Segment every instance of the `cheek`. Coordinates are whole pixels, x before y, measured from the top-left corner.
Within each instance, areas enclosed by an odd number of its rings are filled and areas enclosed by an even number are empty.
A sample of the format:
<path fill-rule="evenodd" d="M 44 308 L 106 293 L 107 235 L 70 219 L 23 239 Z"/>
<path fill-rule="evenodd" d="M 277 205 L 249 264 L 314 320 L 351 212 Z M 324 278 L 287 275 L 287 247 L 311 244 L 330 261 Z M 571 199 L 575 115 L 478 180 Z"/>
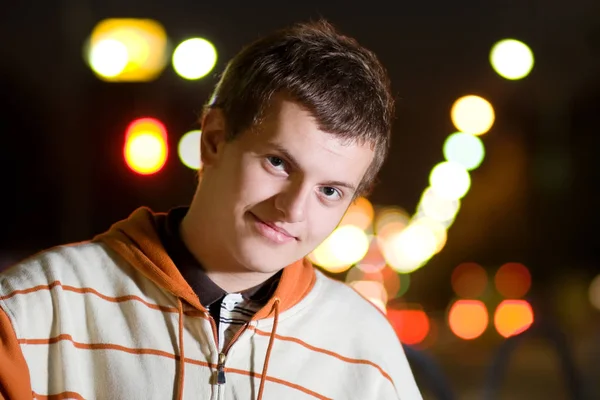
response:
<path fill-rule="evenodd" d="M 309 231 L 311 244 L 315 246 L 324 241 L 333 231 L 339 223 L 344 213 L 340 211 L 324 208 L 321 206 L 312 214 L 309 220 Z"/>
<path fill-rule="evenodd" d="M 263 201 L 272 197 L 278 193 L 281 183 L 274 177 L 264 169 L 262 165 L 255 160 L 250 160 L 247 162 L 242 162 L 239 174 L 240 179 L 239 183 L 240 197 L 250 206 Z"/>

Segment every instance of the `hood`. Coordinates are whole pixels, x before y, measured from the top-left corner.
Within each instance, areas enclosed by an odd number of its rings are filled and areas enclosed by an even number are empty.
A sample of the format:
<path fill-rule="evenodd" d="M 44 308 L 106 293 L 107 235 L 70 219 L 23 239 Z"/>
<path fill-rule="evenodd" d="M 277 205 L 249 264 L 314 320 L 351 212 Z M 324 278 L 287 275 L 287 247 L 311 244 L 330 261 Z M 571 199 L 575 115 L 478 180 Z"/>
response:
<path fill-rule="evenodd" d="M 199 310 L 206 311 L 193 290 L 185 280 L 166 252 L 159 238 L 155 224 L 155 216 L 160 215 L 154 213 L 148 208 L 143 207 L 134 211 L 127 219 L 117 222 L 106 232 L 97 236 L 92 240 L 104 243 L 121 256 L 135 268 L 156 284 Z M 290 309 L 307 295 L 314 285 L 316 278 L 314 267 L 305 259 L 296 262 L 284 268 L 277 289 L 272 297 L 263 308 L 256 313 L 253 319 L 261 319 L 269 317 L 273 312 L 273 304 L 275 299 L 279 299 L 279 308 L 280 312 Z"/>

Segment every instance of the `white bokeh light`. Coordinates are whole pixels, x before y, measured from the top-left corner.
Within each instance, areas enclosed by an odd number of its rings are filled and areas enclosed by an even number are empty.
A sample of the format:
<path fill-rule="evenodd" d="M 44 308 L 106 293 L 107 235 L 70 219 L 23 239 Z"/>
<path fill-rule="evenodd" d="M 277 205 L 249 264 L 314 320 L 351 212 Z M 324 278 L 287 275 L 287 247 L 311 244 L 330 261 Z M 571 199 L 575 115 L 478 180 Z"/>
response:
<path fill-rule="evenodd" d="M 201 38 L 193 38 L 184 41 L 175 48 L 172 59 L 173 66 L 176 72 L 182 77 L 189 80 L 199 79 L 207 75 L 215 66 L 217 59 L 217 52 L 213 44 L 206 40 Z"/>
<path fill-rule="evenodd" d="M 178 144 L 178 154 L 180 159 L 184 165 L 191 169 L 199 170 L 202 164 L 201 159 L 200 148 L 201 130 L 193 130 L 183 135 Z"/>
<path fill-rule="evenodd" d="M 513 39 L 505 39 L 496 43 L 492 48 L 490 54 L 490 62 L 495 71 L 501 76 L 510 80 L 517 80 L 526 77 L 530 72 L 534 65 L 534 55 L 530 48 L 523 42 Z"/>

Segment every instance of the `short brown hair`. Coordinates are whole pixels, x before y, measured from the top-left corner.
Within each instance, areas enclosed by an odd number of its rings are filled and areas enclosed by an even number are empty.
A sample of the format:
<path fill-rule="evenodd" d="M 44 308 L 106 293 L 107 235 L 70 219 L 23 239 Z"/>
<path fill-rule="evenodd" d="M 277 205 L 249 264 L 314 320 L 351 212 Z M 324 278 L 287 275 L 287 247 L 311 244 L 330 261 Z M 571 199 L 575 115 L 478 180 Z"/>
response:
<path fill-rule="evenodd" d="M 337 32 L 332 25 L 322 19 L 316 22 L 298 24 L 263 37 L 244 48 L 229 62 L 222 75 L 206 108 L 219 108 L 223 110 L 227 125 L 229 138 L 233 139 L 241 132 L 258 124 L 275 93 L 284 93 L 309 110 L 315 118 L 320 129 L 351 142 L 368 143 L 374 150 L 375 156 L 358 189 L 357 195 L 368 192 L 388 153 L 394 108 L 394 102 L 387 73 L 373 52 L 363 47 L 354 39 Z"/>

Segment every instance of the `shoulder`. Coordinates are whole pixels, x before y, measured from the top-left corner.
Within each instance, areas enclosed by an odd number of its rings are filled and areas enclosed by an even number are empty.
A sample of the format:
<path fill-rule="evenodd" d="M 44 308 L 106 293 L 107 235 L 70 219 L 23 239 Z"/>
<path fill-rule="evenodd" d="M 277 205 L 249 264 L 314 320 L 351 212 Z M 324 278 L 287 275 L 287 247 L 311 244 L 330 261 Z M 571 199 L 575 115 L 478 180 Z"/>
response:
<path fill-rule="evenodd" d="M 316 272 L 320 287 L 318 299 L 319 307 L 328 319 L 333 319 L 344 329 L 350 328 L 355 332 L 362 336 L 363 334 L 372 335 L 371 338 L 378 337 L 387 341 L 398 341 L 397 337 L 392 327 L 383 311 L 366 299 L 350 286 L 342 282 L 333 279 L 326 276 L 321 272 L 317 270 Z"/>
<path fill-rule="evenodd" d="M 58 246 L 40 252 L 8 268 L 0 274 L 0 297 L 16 290 L 26 290 L 39 285 L 48 285 L 56 281 L 79 281 L 89 273 L 101 269 L 114 262 L 106 262 L 115 258 L 104 244 L 96 242 L 82 242 Z"/>
<path fill-rule="evenodd" d="M 344 339 L 339 346 L 347 346 L 346 350 L 351 352 L 355 358 L 366 360 L 378 366 L 386 379 L 380 381 L 380 386 L 374 386 L 373 390 L 379 393 L 377 398 L 421 399 L 421 397 L 403 348 L 397 335 L 384 312 L 345 283 L 327 277 L 321 272 L 317 270 L 317 280 L 319 284 L 317 300 L 320 317 L 320 322 L 329 332 L 331 336 Z M 394 395 L 389 392 L 392 388 Z"/>

